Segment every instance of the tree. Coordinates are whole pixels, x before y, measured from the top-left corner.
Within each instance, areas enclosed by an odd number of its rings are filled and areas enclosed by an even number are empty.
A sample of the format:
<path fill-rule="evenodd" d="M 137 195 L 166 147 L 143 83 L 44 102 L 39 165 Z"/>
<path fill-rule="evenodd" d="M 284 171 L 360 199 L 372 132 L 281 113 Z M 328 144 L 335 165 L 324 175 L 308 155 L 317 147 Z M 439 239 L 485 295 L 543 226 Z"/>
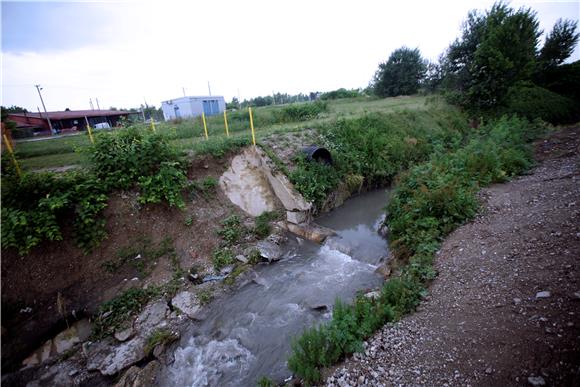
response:
<path fill-rule="evenodd" d="M 22 107 L 13 105 L 13 106 L 8 107 L 0 106 L 1 117 L 1 121 L 4 122 L 6 121 L 8 115 L 14 113 L 23 113 L 28 112 L 27 109 L 23 108 Z"/>
<path fill-rule="evenodd" d="M 422 59 L 420 52 L 418 48 L 412 49 L 406 47 L 402 47 L 392 52 L 386 63 L 381 63 L 372 81 L 372 87 L 376 95 L 383 97 L 415 94 L 418 90 L 421 82 L 426 72 L 427 66 L 426 61 Z"/>
<path fill-rule="evenodd" d="M 580 37 L 580 33 L 576 32 L 577 26 L 577 22 L 569 20 L 565 20 L 559 19 L 554 26 L 551 32 L 547 35 L 545 43 L 540 52 L 539 61 L 546 67 L 553 67 L 561 64 L 572 54 L 577 43 Z"/>
<path fill-rule="evenodd" d="M 542 67 L 541 63 L 559 64 L 569 57 L 579 37 L 575 32 L 576 23 L 568 21 L 558 21 L 541 51 L 537 50 L 541 33 L 536 13 L 528 8 L 521 8 L 516 11 L 502 1 L 493 5 L 489 11 L 482 13 L 471 11 L 462 28 L 462 35 L 450 45 L 440 65 L 443 75 L 443 86 L 456 97 L 456 102 L 474 110 L 489 110 L 502 104 L 510 88 L 521 82 L 530 81 Z"/>

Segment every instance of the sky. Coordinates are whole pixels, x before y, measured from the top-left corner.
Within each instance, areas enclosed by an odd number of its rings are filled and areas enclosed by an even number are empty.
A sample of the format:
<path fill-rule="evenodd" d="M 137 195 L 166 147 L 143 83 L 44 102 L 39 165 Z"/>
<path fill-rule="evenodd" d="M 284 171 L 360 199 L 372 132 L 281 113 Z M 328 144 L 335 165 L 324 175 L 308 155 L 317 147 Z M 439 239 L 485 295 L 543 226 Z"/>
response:
<path fill-rule="evenodd" d="M 292 94 L 367 86 L 380 63 L 386 61 L 392 51 L 402 46 L 418 47 L 425 58 L 434 61 L 460 33 L 461 24 L 471 9 L 486 10 L 493 5 L 494 0 L 403 0 L 388 1 L 382 0 L 333 1 L 319 0 L 265 1 L 252 0 L 188 1 L 167 0 L 161 1 L 2 1 L 1 6 L 1 77 L 2 83 L 1 106 L 18 105 L 34 111 L 42 107 L 35 84 L 40 84 L 47 111 L 89 109 L 90 101 L 104 109 L 113 106 L 120 108 L 138 107 L 142 104 L 160 106 L 162 101 L 190 95 L 223 95 L 229 102 L 234 96 L 243 99 L 280 92 Z M 541 30 L 548 33 L 558 18 L 578 20 L 580 16 L 580 0 L 513 0 L 508 3 L 514 8 L 529 7 L 537 12 Z M 576 48 L 571 60 L 580 60 L 580 49 Z"/>

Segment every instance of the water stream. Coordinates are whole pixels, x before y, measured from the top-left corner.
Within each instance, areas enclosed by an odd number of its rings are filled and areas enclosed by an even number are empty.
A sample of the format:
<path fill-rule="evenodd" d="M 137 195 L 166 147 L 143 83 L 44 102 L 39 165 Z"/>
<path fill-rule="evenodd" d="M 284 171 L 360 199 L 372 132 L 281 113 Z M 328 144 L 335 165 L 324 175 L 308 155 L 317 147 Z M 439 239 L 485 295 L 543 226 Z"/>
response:
<path fill-rule="evenodd" d="M 387 255 L 387 242 L 376 233 L 387 197 L 384 189 L 361 195 L 348 201 L 338 209 L 317 219 L 317 223 L 337 230 L 337 235 L 330 238 L 322 246 L 290 236 L 285 256 L 280 262 L 256 267 L 253 279 L 243 284 L 229 296 L 216 301 L 204 321 L 193 323 L 188 335 L 183 335 L 180 345 L 175 352 L 175 362 L 163 372 L 164 385 L 171 386 L 255 386 L 258 379 L 264 375 L 278 382 L 292 376 L 285 363 L 290 353 L 291 338 L 301 333 L 306 328 L 330 319 L 332 306 L 337 298 L 351 301 L 357 291 L 377 287 L 382 283 L 381 277 L 374 272 L 381 259 Z"/>

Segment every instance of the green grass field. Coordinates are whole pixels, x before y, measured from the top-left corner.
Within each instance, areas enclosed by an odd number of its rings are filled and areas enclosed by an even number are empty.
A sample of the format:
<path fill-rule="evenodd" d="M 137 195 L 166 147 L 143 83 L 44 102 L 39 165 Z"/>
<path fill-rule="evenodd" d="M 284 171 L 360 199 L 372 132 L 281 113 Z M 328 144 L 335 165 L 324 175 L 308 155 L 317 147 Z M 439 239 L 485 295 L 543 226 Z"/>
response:
<path fill-rule="evenodd" d="M 254 123 L 257 140 L 276 133 L 301 130 L 305 128 L 311 128 L 341 118 L 354 118 L 372 112 L 391 112 L 405 110 L 425 109 L 432 103 L 437 103 L 438 99 L 431 97 L 414 96 L 382 99 L 361 97 L 328 101 L 327 110 L 314 119 L 306 121 L 283 123 L 276 123 L 276 112 L 290 105 L 280 105 L 254 108 Z M 202 121 L 200 117 L 179 122 L 166 122 L 155 125 L 157 130 L 168 135 L 171 139 L 171 143 L 184 151 L 190 151 L 194 153 L 208 153 L 208 149 L 217 149 L 228 143 L 251 140 L 248 110 L 244 109 L 236 112 L 228 112 L 228 120 L 230 139 L 226 140 L 223 114 L 206 118 L 209 140 L 205 139 Z M 18 141 L 15 148 L 18 159 L 24 169 L 31 170 L 59 167 L 84 163 L 82 149 L 91 144 L 86 133 L 77 135 L 39 141 Z M 151 126 L 140 124 L 145 129 Z"/>

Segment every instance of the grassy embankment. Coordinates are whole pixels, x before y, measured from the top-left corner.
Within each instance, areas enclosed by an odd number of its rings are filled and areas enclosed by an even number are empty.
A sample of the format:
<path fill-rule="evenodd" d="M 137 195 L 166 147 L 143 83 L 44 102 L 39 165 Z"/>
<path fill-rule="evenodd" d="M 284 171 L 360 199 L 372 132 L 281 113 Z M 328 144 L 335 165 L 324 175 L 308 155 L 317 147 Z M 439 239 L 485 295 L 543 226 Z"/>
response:
<path fill-rule="evenodd" d="M 325 109 L 321 109 L 318 114 L 289 116 L 281 112 L 293 105 L 282 105 L 263 107 L 253 109 L 257 140 L 277 132 L 298 131 L 307 127 L 317 126 L 341 118 L 357 117 L 369 112 L 386 112 L 404 109 L 425 109 L 426 97 L 406 97 L 382 99 L 360 97 L 341 100 L 328 101 Z M 184 151 L 190 150 L 197 154 L 212 153 L 220 153 L 227 149 L 247 144 L 251 139 L 247 109 L 235 112 L 228 112 L 228 119 L 230 138 L 226 138 L 222 115 L 207 117 L 209 140 L 205 140 L 201 119 L 196 119 L 156 124 L 157 131 L 170 137 L 170 144 Z M 85 132 L 78 135 L 40 141 L 18 142 L 16 148 L 18 159 L 24 168 L 30 170 L 79 164 L 87 166 L 87 159 L 80 150 L 85 149 L 91 144 Z M 139 125 L 144 129 L 150 129 L 149 125 Z"/>
<path fill-rule="evenodd" d="M 369 185 L 381 185 L 394 179 L 395 185 L 387 210 L 390 243 L 395 259 L 400 265 L 399 274 L 385 282 L 378 298 L 357 297 L 351 306 L 337 301 L 330 323 L 307 330 L 293 342 L 293 351 L 288 362 L 290 369 L 307 383 L 320 382 L 322 368 L 332 365 L 349 354 L 362 350 L 362 342 L 387 322 L 395 321 L 415 308 L 426 291 L 427 284 L 435 275 L 432 264 L 435 253 L 444 237 L 459 225 L 475 215 L 478 208 L 476 194 L 482 186 L 503 181 L 523 171 L 531 165 L 531 151 L 527 143 L 541 131 L 542 127 L 517 118 L 502 118 L 476 129 L 468 128 L 466 119 L 449 107 L 441 110 L 392 114 L 374 114 L 358 119 L 340 122 L 332 128 L 322 127 L 321 135 L 337 157 L 336 168 L 304 165 L 301 173 L 308 177 L 302 191 L 307 192 L 318 176 L 335 176 L 333 181 L 348 180 L 348 176 L 360 174 Z M 335 189 L 332 184 L 327 184 L 326 193 Z"/>

